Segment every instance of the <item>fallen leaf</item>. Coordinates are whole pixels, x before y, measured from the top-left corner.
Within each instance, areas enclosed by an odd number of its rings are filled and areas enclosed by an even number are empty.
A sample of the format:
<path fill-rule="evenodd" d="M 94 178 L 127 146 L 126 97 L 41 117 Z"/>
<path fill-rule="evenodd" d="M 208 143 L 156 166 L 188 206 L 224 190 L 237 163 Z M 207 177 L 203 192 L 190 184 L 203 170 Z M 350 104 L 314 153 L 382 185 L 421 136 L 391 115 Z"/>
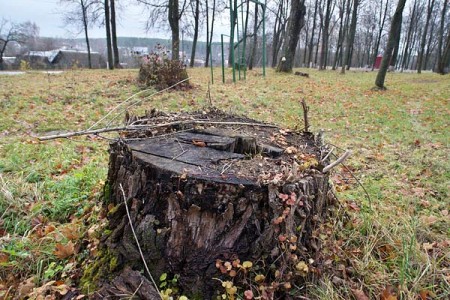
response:
<path fill-rule="evenodd" d="M 430 291 L 425 290 L 421 290 L 419 293 L 419 295 L 421 299 L 422 300 L 427 300 L 427 299 L 429 292 Z"/>
<path fill-rule="evenodd" d="M 383 291 L 380 296 L 380 300 L 397 300 L 397 297 L 392 287 L 391 286 L 387 286 Z"/>
<path fill-rule="evenodd" d="M 79 239 L 80 236 L 79 231 L 79 225 L 72 223 L 60 228 L 59 229 L 60 232 L 66 239 L 71 240 L 75 240 Z"/>
<path fill-rule="evenodd" d="M 192 144 L 198 147 L 206 147 L 206 143 L 204 141 L 198 140 L 192 140 Z"/>
<path fill-rule="evenodd" d="M 423 243 L 423 245 L 422 246 L 425 251 L 429 251 L 429 250 L 433 249 L 436 244 L 436 242 L 432 243 Z"/>
<path fill-rule="evenodd" d="M 351 290 L 353 294 L 357 300 L 369 300 L 369 299 L 362 290 L 352 289 Z"/>
<path fill-rule="evenodd" d="M 438 218 L 432 215 L 428 216 L 423 216 L 421 219 L 425 225 L 431 225 L 438 221 Z"/>
<path fill-rule="evenodd" d="M 63 259 L 73 255 L 74 253 L 74 245 L 70 240 L 66 245 L 60 244 L 61 243 L 56 244 L 54 253 L 58 258 Z"/>
<path fill-rule="evenodd" d="M 0 252 L 0 264 L 4 264 L 8 262 L 9 261 L 9 257 L 6 253 Z"/>

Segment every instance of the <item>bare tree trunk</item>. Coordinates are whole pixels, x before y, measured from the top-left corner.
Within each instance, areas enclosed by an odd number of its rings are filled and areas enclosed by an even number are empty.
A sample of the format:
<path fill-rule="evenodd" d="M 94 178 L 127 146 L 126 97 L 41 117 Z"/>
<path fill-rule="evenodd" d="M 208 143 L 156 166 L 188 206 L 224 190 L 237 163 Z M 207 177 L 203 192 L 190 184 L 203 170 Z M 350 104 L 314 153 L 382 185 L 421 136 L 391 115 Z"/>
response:
<path fill-rule="evenodd" d="M 352 53 L 354 40 L 356 32 L 357 18 L 357 11 L 359 4 L 361 0 L 353 0 L 353 6 L 352 17 L 349 34 L 348 33 L 347 40 L 346 51 L 344 55 L 344 59 L 342 63 L 341 74 L 345 74 L 345 68 L 349 69 L 350 68 Z"/>
<path fill-rule="evenodd" d="M 231 12 L 230 18 L 233 20 L 231 25 L 230 32 L 230 43 L 229 48 L 228 63 L 228 67 L 232 67 L 232 60 L 234 60 L 234 35 L 237 19 L 237 8 L 238 4 L 237 0 L 230 0 L 230 7 L 232 7 L 233 8 Z"/>
<path fill-rule="evenodd" d="M 381 8 L 380 10 L 380 14 L 379 19 L 380 17 L 379 29 L 377 37 L 376 44 L 374 49 L 372 63 L 372 67 L 371 69 L 373 72 L 374 68 L 376 59 L 378 55 L 379 48 L 381 40 L 382 34 L 384 27 L 386 19 L 389 0 L 386 0 L 385 8 L 384 9 L 384 13 L 382 17 L 381 15 L 383 10 Z"/>
<path fill-rule="evenodd" d="M 258 10 L 259 4 L 255 3 L 255 14 L 254 19 L 253 38 L 252 49 L 249 61 L 249 70 L 252 70 L 253 68 L 255 58 L 256 54 L 257 44 L 258 36 L 257 38 L 258 20 Z"/>
<path fill-rule="evenodd" d="M 384 54 L 382 62 L 376 78 L 375 85 L 380 89 L 385 89 L 384 83 L 386 74 L 388 69 L 393 52 L 395 46 L 400 38 L 401 28 L 402 20 L 402 15 L 405 5 L 406 0 L 399 0 L 396 10 L 392 19 L 387 45 Z"/>
<path fill-rule="evenodd" d="M 168 9 L 168 14 L 169 24 L 171 29 L 172 43 L 172 60 L 179 60 L 179 49 L 180 45 L 179 30 L 179 1 L 177 0 L 169 0 Z"/>
<path fill-rule="evenodd" d="M 410 42 L 412 37 L 414 22 L 415 17 L 416 19 L 417 0 L 415 0 L 414 3 L 411 15 L 410 16 L 410 21 L 407 36 L 406 42 L 402 59 L 402 69 L 408 68 L 408 51 L 410 47 Z"/>
<path fill-rule="evenodd" d="M 336 70 L 336 69 L 338 62 L 339 55 L 342 50 L 343 36 L 344 36 L 343 32 L 344 28 L 343 29 L 344 21 L 344 16 L 346 0 L 343 0 L 341 3 L 342 6 L 339 7 L 339 15 L 340 21 L 338 37 L 336 50 L 333 63 L 332 70 Z"/>
<path fill-rule="evenodd" d="M 88 57 L 88 64 L 90 70 L 92 68 L 91 57 L 90 45 L 88 33 L 88 23 L 87 10 L 86 3 L 82 0 L 80 2 L 82 10 L 84 32 L 85 34 L 85 39 L 87 47 Z"/>
<path fill-rule="evenodd" d="M 428 36 L 427 49 L 425 54 L 424 67 L 422 67 L 426 70 L 427 69 L 430 58 L 430 53 L 435 50 L 434 49 L 435 45 L 436 47 L 436 43 L 432 44 L 434 33 L 435 28 L 436 22 L 435 24 L 436 19 L 435 17 L 431 25 L 429 37 Z"/>
<path fill-rule="evenodd" d="M 326 63 L 327 59 L 326 59 L 328 52 L 329 29 L 331 14 L 331 6 L 332 0 L 327 0 L 326 5 L 326 11 L 324 21 L 324 28 L 322 34 L 322 45 L 320 57 L 319 70 L 325 70 L 326 68 Z"/>
<path fill-rule="evenodd" d="M 288 29 L 286 32 L 286 42 L 283 48 L 283 58 L 279 62 L 277 69 L 278 72 L 284 72 L 288 73 L 292 72 L 296 49 L 299 38 L 300 32 L 304 24 L 304 19 L 306 11 L 305 0 L 291 0 L 291 10 L 289 20 Z"/>
<path fill-rule="evenodd" d="M 447 38 L 446 46 L 443 52 L 441 63 L 442 72 L 439 73 L 443 75 L 449 72 L 445 69 L 450 66 L 450 33 L 449 31 Z"/>
<path fill-rule="evenodd" d="M 207 12 L 207 53 L 206 58 L 205 67 L 209 67 L 208 66 L 210 58 L 210 55 L 212 55 L 212 41 L 214 29 L 214 25 L 216 6 L 216 0 L 213 0 L 212 12 L 211 25 L 210 32 L 208 28 L 209 26 L 209 19 L 208 21 L 209 16 L 208 5 L 208 1 L 206 1 L 207 7 L 206 6 Z"/>
<path fill-rule="evenodd" d="M 279 3 L 277 10 L 277 13 L 275 17 L 274 29 L 273 33 L 272 56 L 272 67 L 276 67 L 278 60 L 279 50 L 280 52 L 281 48 L 285 34 L 285 30 L 286 22 L 284 13 L 285 7 L 284 8 L 285 3 L 285 0 L 281 0 Z"/>
<path fill-rule="evenodd" d="M 322 32 L 323 27 L 322 24 L 320 24 L 319 29 L 317 40 L 316 48 L 315 51 L 314 62 L 314 66 L 317 66 L 318 56 L 320 40 Z"/>
<path fill-rule="evenodd" d="M 112 44 L 114 56 L 114 67 L 116 68 L 120 68 L 120 61 L 118 47 L 117 39 L 116 22 L 116 21 L 115 1 L 116 0 L 111 0 L 110 4 L 111 14 L 111 24 Z"/>
<path fill-rule="evenodd" d="M 307 18 L 306 17 L 305 28 L 305 44 L 303 56 L 303 61 L 302 63 L 303 67 L 306 65 L 307 61 L 307 56 L 309 41 L 309 22 L 311 11 L 312 10 L 308 9 Z"/>
<path fill-rule="evenodd" d="M 309 48 L 308 61 L 308 68 L 310 67 L 312 60 L 312 56 L 314 44 L 314 35 L 316 27 L 316 19 L 319 0 L 316 0 L 315 3 L 313 22 L 313 26 L 311 32 L 311 36 Z"/>
<path fill-rule="evenodd" d="M 206 18 L 206 51 L 205 62 L 204 67 L 208 67 L 209 65 L 210 48 L 209 37 L 210 32 L 209 31 L 209 4 L 208 0 L 205 0 L 205 4 L 206 8 L 205 10 Z"/>
<path fill-rule="evenodd" d="M 200 0 L 195 0 L 195 4 L 194 21 L 194 33 L 192 47 L 190 63 L 190 67 L 194 67 L 195 57 L 197 44 L 199 25 L 199 16 L 200 12 L 199 8 L 200 4 Z"/>
<path fill-rule="evenodd" d="M 436 69 L 438 73 L 443 74 L 444 74 L 444 69 L 445 65 L 444 60 L 444 56 L 442 55 L 443 51 L 442 48 L 444 37 L 444 29 L 446 12 L 449 1 L 444 1 L 442 10 L 441 15 L 440 26 L 438 44 L 438 53 L 437 55 L 438 57 Z M 450 37 L 450 32 L 449 35 Z"/>
<path fill-rule="evenodd" d="M 104 3 L 105 17 L 106 37 L 107 49 L 108 69 L 112 70 L 114 67 L 113 56 L 111 42 L 111 36 L 110 17 L 110 13 L 109 0 L 105 0 Z"/>
<path fill-rule="evenodd" d="M 397 30 L 398 30 L 397 37 L 398 35 L 398 39 L 396 40 L 396 44 L 394 45 L 394 49 L 390 60 L 390 64 L 389 65 L 392 70 L 394 70 L 397 62 L 398 53 L 399 53 L 400 42 L 401 30 L 401 26 L 399 26 Z"/>
<path fill-rule="evenodd" d="M 422 70 L 423 61 L 425 49 L 426 39 L 428 31 L 428 28 L 431 17 L 431 15 L 433 11 L 435 0 L 428 0 L 427 10 L 427 14 L 425 24 L 424 30 L 422 36 L 420 48 L 420 51 L 418 57 L 418 63 L 417 72 L 420 74 Z"/>

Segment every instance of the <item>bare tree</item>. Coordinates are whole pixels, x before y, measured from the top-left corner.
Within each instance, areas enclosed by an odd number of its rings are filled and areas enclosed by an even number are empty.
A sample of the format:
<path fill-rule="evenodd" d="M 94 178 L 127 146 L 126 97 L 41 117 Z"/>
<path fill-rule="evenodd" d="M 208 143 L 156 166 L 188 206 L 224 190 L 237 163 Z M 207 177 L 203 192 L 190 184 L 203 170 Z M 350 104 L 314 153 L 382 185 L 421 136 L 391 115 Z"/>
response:
<path fill-rule="evenodd" d="M 275 67 L 278 61 L 279 52 L 283 43 L 285 35 L 286 30 L 288 7 L 288 0 L 279 0 L 275 14 L 275 19 L 273 32 L 272 53 L 272 67 Z"/>
<path fill-rule="evenodd" d="M 346 51 L 343 58 L 342 66 L 341 70 L 341 74 L 345 74 L 345 68 L 349 69 L 350 67 L 352 55 L 352 51 L 356 30 L 358 11 L 358 7 L 360 3 L 361 0 L 353 0 L 353 4 L 352 17 L 351 21 L 350 30 L 347 36 Z"/>
<path fill-rule="evenodd" d="M 419 53 L 418 58 L 417 72 L 420 74 L 422 69 L 424 55 L 425 49 L 426 39 L 429 25 L 435 2 L 435 0 L 428 0 L 427 9 L 427 13 L 424 30 L 423 30 Z"/>
<path fill-rule="evenodd" d="M 205 8 L 206 14 L 206 41 L 207 45 L 206 50 L 207 50 L 205 63 L 205 67 L 208 67 L 209 62 L 210 58 L 210 55 L 212 55 L 212 42 L 214 30 L 214 26 L 215 16 L 217 10 L 216 5 L 216 0 L 213 0 L 212 7 L 211 25 L 208 24 L 210 24 L 209 17 L 209 0 L 205 0 L 206 4 L 206 10 Z"/>
<path fill-rule="evenodd" d="M 321 70 L 325 70 L 326 68 L 328 51 L 329 33 L 329 29 L 331 17 L 331 6 L 333 2 L 332 0 L 326 0 L 326 9 L 324 21 L 324 27 L 322 33 L 322 45 L 320 58 L 319 69 Z"/>
<path fill-rule="evenodd" d="M 155 0 L 136 0 L 140 3 L 144 5 L 148 8 L 150 13 L 146 26 L 147 30 L 156 26 L 167 19 L 171 31 L 172 55 L 172 60 L 179 60 L 180 42 L 180 20 L 184 13 L 188 2 L 184 0 L 180 10 L 179 4 L 179 0 L 169 0 L 162 2 Z"/>
<path fill-rule="evenodd" d="M 116 21 L 116 17 L 115 0 L 110 0 L 110 9 L 111 15 L 110 13 L 111 31 L 112 46 L 114 57 L 114 67 L 116 68 L 120 68 L 120 60 L 119 55 L 117 38 Z"/>
<path fill-rule="evenodd" d="M 98 19 L 101 14 L 100 9 L 99 2 L 94 0 L 60 0 L 61 4 L 65 6 L 69 5 L 70 10 L 65 12 L 64 16 L 64 20 L 66 25 L 75 26 L 79 33 L 84 32 L 85 39 L 88 55 L 88 62 L 89 68 L 92 68 L 91 57 L 91 53 L 89 37 L 88 31 Z"/>
<path fill-rule="evenodd" d="M 252 70 L 253 69 L 256 53 L 258 42 L 258 38 L 257 34 L 258 28 L 258 12 L 259 4 L 255 2 L 254 24 L 253 31 L 253 39 L 250 57 L 249 60 L 249 65 L 248 63 L 249 70 Z"/>
<path fill-rule="evenodd" d="M 414 27 L 416 23 L 417 16 L 418 4 L 417 0 L 415 0 L 412 8 L 410 8 L 409 21 L 408 29 L 402 57 L 401 68 L 402 70 L 406 68 L 408 68 L 408 57 L 410 54 L 410 43 L 412 39 L 413 35 Z"/>
<path fill-rule="evenodd" d="M 17 24 L 19 23 L 14 23 L 5 19 L 1 19 L 0 22 L 0 70 L 4 69 L 3 61 L 3 57 L 9 43 L 17 43 L 22 44 L 26 42 L 30 37 L 39 35 L 39 27 L 34 23 L 28 22 Z"/>
<path fill-rule="evenodd" d="M 346 3 L 346 0 L 340 0 L 338 7 L 339 11 L 339 14 L 338 14 L 340 22 L 339 25 L 339 29 L 337 42 L 334 60 L 332 70 L 335 70 L 338 64 L 339 56 L 339 55 L 342 50 L 342 46 L 344 38 L 344 15 Z"/>
<path fill-rule="evenodd" d="M 194 31 L 192 47 L 190 63 L 190 67 L 193 67 L 194 65 L 196 51 L 197 43 L 199 28 L 200 8 L 200 0 L 195 0 L 193 4 L 191 1 L 191 7 L 193 15 L 194 21 Z"/>
<path fill-rule="evenodd" d="M 389 0 L 386 0 L 384 8 L 384 10 L 382 9 L 383 1 L 384 0 L 382 0 L 380 5 L 380 9 L 378 19 L 378 31 L 372 59 L 372 72 L 374 69 L 376 58 L 378 56 L 379 48 L 383 32 L 386 19 L 388 12 L 389 4 Z"/>
<path fill-rule="evenodd" d="M 110 70 L 114 69 L 114 64 L 112 48 L 111 33 L 110 14 L 111 16 L 109 1 L 111 0 L 104 0 L 105 21 L 106 37 L 107 50 L 108 68 Z"/>
<path fill-rule="evenodd" d="M 396 10 L 393 16 L 391 23 L 388 40 L 384 53 L 382 62 L 376 78 L 375 84 L 378 89 L 385 89 L 384 83 L 386 74 L 388 69 L 393 52 L 395 46 L 400 38 L 402 19 L 402 15 L 405 5 L 406 0 L 399 0 L 397 6 Z"/>
<path fill-rule="evenodd" d="M 283 48 L 283 56 L 280 60 L 277 69 L 278 72 L 292 72 L 295 54 L 297 45 L 299 38 L 300 32 L 304 24 L 304 18 L 306 13 L 305 0 L 291 0 L 291 8 L 290 15 L 288 23 L 288 29 L 286 32 L 286 42 Z"/>
<path fill-rule="evenodd" d="M 445 50 L 442 49 L 445 32 L 445 22 L 448 5 L 449 1 L 444 1 L 443 6 L 442 6 L 440 23 L 439 34 L 438 43 L 437 64 L 436 69 L 438 73 L 442 74 L 446 73 L 444 72 L 445 64 Z M 450 38 L 450 30 L 448 33 L 448 41 Z M 448 42 L 446 46 L 447 50 L 448 50 L 449 44 Z"/>
<path fill-rule="evenodd" d="M 315 0 L 315 3 L 313 16 L 313 24 L 311 32 L 310 44 L 309 45 L 308 64 L 308 68 L 309 68 L 312 62 L 312 55 L 314 44 L 314 35 L 316 28 L 317 10 L 318 10 L 319 2 L 321 0 Z"/>

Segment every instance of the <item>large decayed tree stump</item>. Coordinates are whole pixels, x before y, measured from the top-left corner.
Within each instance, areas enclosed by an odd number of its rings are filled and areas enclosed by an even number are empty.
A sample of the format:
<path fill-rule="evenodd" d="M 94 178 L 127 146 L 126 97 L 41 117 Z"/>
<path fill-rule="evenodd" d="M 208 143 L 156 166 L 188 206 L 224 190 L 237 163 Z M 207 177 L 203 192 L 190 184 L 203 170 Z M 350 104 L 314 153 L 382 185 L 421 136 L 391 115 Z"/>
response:
<path fill-rule="evenodd" d="M 324 217 L 329 200 L 328 176 L 320 171 L 320 149 L 311 133 L 297 133 L 245 118 L 232 116 L 218 111 L 205 113 L 169 115 L 154 113 L 143 119 L 131 119 L 132 124 L 142 126 L 143 130 L 124 133 L 121 140 L 110 145 L 110 162 L 108 178 L 108 191 L 105 204 L 108 208 L 109 233 L 101 242 L 115 262 L 108 277 L 120 276 L 121 270 L 143 270 L 143 261 L 131 229 L 132 224 L 144 256 L 152 274 L 156 279 L 164 272 L 171 274 L 179 274 L 179 285 L 183 293 L 205 299 L 211 299 L 219 283 L 213 277 L 220 278 L 221 274 L 216 265 L 216 261 L 237 258 L 241 260 L 264 261 L 270 266 L 280 254 L 280 240 L 295 236 L 295 246 L 291 250 L 300 258 L 312 258 L 320 246 L 314 232 Z M 111 295 L 105 288 L 98 295 Z M 138 282 L 128 286 L 133 293 L 132 286 L 139 286 Z M 125 202 L 128 206 L 131 223 L 127 214 Z M 298 262 L 298 258 L 293 257 L 292 265 Z M 137 293 L 142 297 L 151 297 Z"/>

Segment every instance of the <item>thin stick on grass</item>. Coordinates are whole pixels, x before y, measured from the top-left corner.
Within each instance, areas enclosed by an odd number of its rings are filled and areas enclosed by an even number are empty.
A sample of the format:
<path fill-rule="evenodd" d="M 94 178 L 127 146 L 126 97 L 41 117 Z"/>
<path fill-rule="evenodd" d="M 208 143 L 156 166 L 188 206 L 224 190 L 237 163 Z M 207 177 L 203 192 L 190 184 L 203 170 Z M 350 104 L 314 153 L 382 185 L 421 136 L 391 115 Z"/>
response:
<path fill-rule="evenodd" d="M 150 98 L 158 94 L 166 91 L 190 79 L 189 77 L 176 83 L 162 90 L 156 92 L 152 94 L 131 104 L 127 107 L 121 111 L 112 119 L 108 122 L 107 126 L 109 126 L 112 122 L 114 120 L 122 113 L 126 111 L 133 106 L 134 106 L 140 103 L 145 100 Z"/>
<path fill-rule="evenodd" d="M 304 132 L 309 132 L 309 128 L 310 126 L 308 116 L 309 108 L 306 103 L 305 99 L 302 99 L 301 104 L 302 104 L 304 119 Z"/>
<path fill-rule="evenodd" d="M 127 201 L 124 190 L 121 183 L 119 185 L 122 193 L 125 206 L 130 226 L 140 254 L 142 260 L 144 264 L 145 269 L 147 272 L 156 290 L 160 296 L 162 300 L 164 300 L 163 299 L 156 283 L 149 269 L 144 256 L 139 242 L 136 234 L 134 228 L 127 204 Z"/>
<path fill-rule="evenodd" d="M 342 163 L 350 156 L 352 152 L 349 150 L 347 150 L 344 154 L 335 161 L 324 168 L 322 172 L 325 173 L 326 173 L 333 168 L 338 165 Z"/>
<path fill-rule="evenodd" d="M 52 135 L 36 137 L 41 141 L 72 137 L 84 135 L 96 134 L 108 132 L 123 131 L 134 131 L 146 129 L 152 129 L 166 127 L 175 125 L 190 124 L 204 124 L 227 125 L 237 125 L 256 126 L 263 127 L 278 128 L 278 126 L 270 124 L 259 123 L 237 122 L 223 122 L 217 121 L 197 120 L 189 120 L 172 122 L 160 124 L 152 125 L 141 125 L 125 126 L 105 128 L 98 129 L 92 130 L 87 130 L 79 131 L 75 132 L 63 133 Z"/>
<path fill-rule="evenodd" d="M 358 184 L 363 190 L 366 196 L 368 201 L 369 201 L 369 205 L 371 206 L 371 198 L 368 192 L 364 186 L 348 167 L 342 162 L 341 164 L 346 170 L 355 180 Z M 338 149 L 343 150 L 343 149 L 335 145 L 333 145 L 334 147 Z M 332 155 L 336 158 L 338 156 L 333 153 Z"/>

